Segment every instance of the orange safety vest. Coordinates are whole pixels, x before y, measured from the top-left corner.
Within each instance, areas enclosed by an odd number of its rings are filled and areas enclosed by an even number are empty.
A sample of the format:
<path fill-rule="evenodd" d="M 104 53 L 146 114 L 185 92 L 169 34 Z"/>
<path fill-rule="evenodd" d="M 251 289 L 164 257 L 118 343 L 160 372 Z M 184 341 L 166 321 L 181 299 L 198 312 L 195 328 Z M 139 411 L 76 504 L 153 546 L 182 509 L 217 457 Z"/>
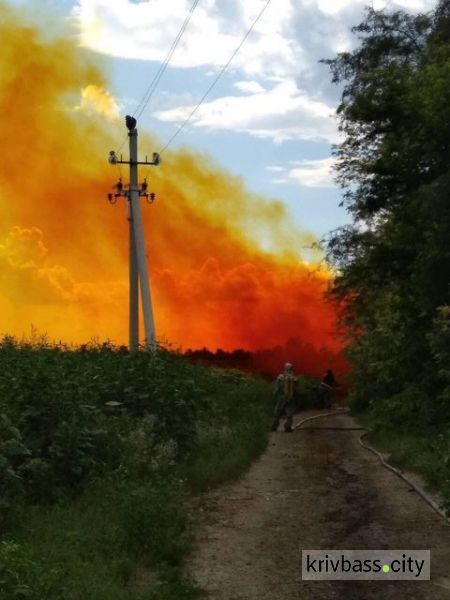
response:
<path fill-rule="evenodd" d="M 289 399 L 293 397 L 295 389 L 296 378 L 294 376 L 290 375 L 284 375 L 283 380 L 283 388 L 284 396 Z"/>

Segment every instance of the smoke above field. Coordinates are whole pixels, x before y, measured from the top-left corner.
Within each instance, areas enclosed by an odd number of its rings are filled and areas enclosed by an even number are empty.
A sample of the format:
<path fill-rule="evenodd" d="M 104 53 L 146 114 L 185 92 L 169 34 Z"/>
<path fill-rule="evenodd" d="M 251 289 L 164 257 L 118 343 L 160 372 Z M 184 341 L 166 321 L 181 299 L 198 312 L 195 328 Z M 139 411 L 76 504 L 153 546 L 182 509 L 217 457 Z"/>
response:
<path fill-rule="evenodd" d="M 116 101 L 108 92 L 108 81 L 99 58 L 77 46 L 76 38 L 63 22 L 46 26 L 45 34 L 37 22 L 0 2 L 2 49 L 0 56 L 0 103 L 3 150 L 0 163 L 0 200 L 3 215 L 0 226 L 0 331 L 17 335 L 28 334 L 31 326 L 53 339 L 78 344 L 93 338 L 127 343 L 128 293 L 128 241 L 126 211 L 123 199 L 111 207 L 105 195 L 120 176 L 127 180 L 125 169 L 107 164 L 108 150 L 116 148 L 126 134 Z M 241 178 L 229 174 L 208 158 L 186 149 L 165 152 L 162 166 L 140 172 L 147 177 L 158 201 L 142 206 L 158 337 L 176 348 L 242 349 L 253 351 L 276 347 L 291 348 L 300 371 L 307 357 L 316 356 L 317 370 L 340 363 L 334 310 L 323 298 L 330 276 L 319 264 L 320 256 L 304 249 L 315 241 L 312 236 L 296 228 L 282 203 L 253 194 Z M 140 131 L 140 147 L 149 154 L 160 146 L 156 140 Z"/>

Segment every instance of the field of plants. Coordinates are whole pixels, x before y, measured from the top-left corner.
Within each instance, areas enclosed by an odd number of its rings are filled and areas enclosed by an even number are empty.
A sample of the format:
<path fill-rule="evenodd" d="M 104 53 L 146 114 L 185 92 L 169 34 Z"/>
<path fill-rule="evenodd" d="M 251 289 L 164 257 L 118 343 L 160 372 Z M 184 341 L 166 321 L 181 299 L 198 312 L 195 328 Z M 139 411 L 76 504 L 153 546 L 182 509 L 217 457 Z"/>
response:
<path fill-rule="evenodd" d="M 237 372 L 203 367 L 164 349 L 133 354 L 108 344 L 88 345 L 75 349 L 49 344 L 44 340 L 28 343 L 5 337 L 0 343 L 0 599 L 26 598 L 32 600 L 155 600 L 193 598 L 199 594 L 181 575 L 182 560 L 189 550 L 193 525 L 184 500 L 191 494 L 241 472 L 266 446 L 271 399 L 269 383 Z"/>

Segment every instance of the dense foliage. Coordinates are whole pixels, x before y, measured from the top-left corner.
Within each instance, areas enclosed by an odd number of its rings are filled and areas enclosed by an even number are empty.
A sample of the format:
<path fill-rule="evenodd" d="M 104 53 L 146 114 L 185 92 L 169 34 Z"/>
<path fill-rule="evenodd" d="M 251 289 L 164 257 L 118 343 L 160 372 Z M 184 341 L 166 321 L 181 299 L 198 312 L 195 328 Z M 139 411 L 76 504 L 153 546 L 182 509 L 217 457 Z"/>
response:
<path fill-rule="evenodd" d="M 398 433 L 417 431 L 427 435 L 439 448 L 439 461 L 450 469 L 450 311 L 450 13 L 450 1 L 442 0 L 433 13 L 415 16 L 400 12 L 390 13 L 368 10 L 365 21 L 353 30 L 359 37 L 358 48 L 328 61 L 335 81 L 344 86 L 338 113 L 343 141 L 335 150 L 338 179 L 346 190 L 344 203 L 353 217 L 353 224 L 332 232 L 328 241 L 328 257 L 337 272 L 331 295 L 343 306 L 342 318 L 347 337 L 347 352 L 353 368 L 353 405 L 355 409 L 370 411 L 377 426 L 386 430 L 390 427 Z"/>
<path fill-rule="evenodd" d="M 192 598 L 196 592 L 179 576 L 179 565 L 190 544 L 190 527 L 185 502 L 188 493 L 238 473 L 262 451 L 266 444 L 271 397 L 269 384 L 234 371 L 211 369 L 190 363 L 186 358 L 164 350 L 133 353 L 105 344 L 72 349 L 40 342 L 27 343 L 6 338 L 0 342 L 0 524 L 3 530 L 0 545 L 0 599 L 71 600 L 94 598 L 101 600 Z"/>

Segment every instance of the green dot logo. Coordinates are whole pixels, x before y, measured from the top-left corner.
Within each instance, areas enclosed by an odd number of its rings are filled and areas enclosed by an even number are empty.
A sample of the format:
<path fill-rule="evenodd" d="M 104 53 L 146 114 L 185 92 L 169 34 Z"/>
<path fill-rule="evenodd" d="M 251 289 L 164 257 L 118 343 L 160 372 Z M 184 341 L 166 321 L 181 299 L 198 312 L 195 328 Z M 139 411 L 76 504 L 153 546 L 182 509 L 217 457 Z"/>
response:
<path fill-rule="evenodd" d="M 384 573 L 388 573 L 390 570 L 390 569 L 389 565 L 385 564 L 386 565 L 383 565 L 382 569 Z"/>

